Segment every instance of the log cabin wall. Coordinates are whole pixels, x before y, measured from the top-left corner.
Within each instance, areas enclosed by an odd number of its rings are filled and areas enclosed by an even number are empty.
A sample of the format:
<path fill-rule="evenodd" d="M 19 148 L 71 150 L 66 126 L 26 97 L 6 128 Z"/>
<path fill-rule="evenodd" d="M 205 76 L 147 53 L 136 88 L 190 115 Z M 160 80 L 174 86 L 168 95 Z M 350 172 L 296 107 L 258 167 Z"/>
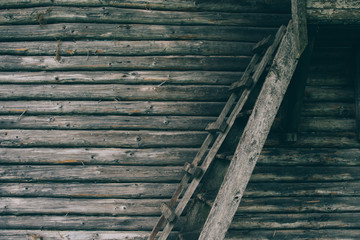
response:
<path fill-rule="evenodd" d="M 255 169 L 237 213 L 227 234 L 227 239 L 358 239 L 360 235 L 360 202 L 359 187 L 360 145 L 356 138 L 355 103 L 354 95 L 355 81 L 354 47 L 358 47 L 359 39 L 358 28 L 339 26 L 335 27 L 325 26 L 315 26 L 317 33 L 311 32 L 310 37 L 315 38 L 315 45 L 310 63 L 309 75 L 305 89 L 304 104 L 301 113 L 300 125 L 297 142 L 290 144 L 284 144 L 281 140 L 281 129 L 279 125 L 279 118 L 275 123 Z"/>
<path fill-rule="evenodd" d="M 86 1 L 10 1 L 0 0 L 0 11 L 0 165 L 0 239 L 145 239 L 158 217 L 160 204 L 170 198 L 184 172 L 182 166 L 191 160 L 206 135 L 204 127 L 216 118 L 230 93 L 226 89 L 234 81 L 239 79 L 250 58 L 252 45 L 289 20 L 289 1 L 241 1 L 225 1 L 220 5 L 212 1 L 141 1 L 137 0 L 117 1 L 90 0 Z"/>

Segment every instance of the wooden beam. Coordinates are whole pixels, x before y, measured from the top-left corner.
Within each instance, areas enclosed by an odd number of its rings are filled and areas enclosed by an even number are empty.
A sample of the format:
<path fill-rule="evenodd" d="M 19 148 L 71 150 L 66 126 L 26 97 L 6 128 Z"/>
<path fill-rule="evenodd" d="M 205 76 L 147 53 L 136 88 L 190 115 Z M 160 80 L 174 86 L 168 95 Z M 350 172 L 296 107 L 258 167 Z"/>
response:
<path fill-rule="evenodd" d="M 356 123 L 357 129 L 356 127 L 357 140 L 360 141 L 360 48 L 358 48 L 356 52 L 356 69 L 355 88 L 355 103 L 356 119 Z"/>
<path fill-rule="evenodd" d="M 298 49 L 298 53 L 297 58 L 299 58 L 305 49 L 307 45 L 308 41 L 307 30 L 306 9 L 306 0 L 291 0 L 292 19 L 294 27 L 295 41 L 296 48 Z"/>
<path fill-rule="evenodd" d="M 293 45 L 296 40 L 296 36 L 292 23 L 290 23 L 276 55 L 273 64 L 270 69 L 256 103 L 239 143 L 234 156 L 219 192 L 198 240 L 223 239 L 230 225 L 238 207 L 246 187 L 266 139 L 286 90 L 297 64 L 297 57 L 299 53 Z"/>

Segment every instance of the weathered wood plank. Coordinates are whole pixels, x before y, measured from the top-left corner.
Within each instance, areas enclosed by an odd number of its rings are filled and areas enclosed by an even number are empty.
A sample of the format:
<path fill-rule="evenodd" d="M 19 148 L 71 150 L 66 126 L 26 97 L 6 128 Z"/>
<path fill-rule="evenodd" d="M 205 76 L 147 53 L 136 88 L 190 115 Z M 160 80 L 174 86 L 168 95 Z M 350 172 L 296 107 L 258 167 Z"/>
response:
<path fill-rule="evenodd" d="M 321 87 L 307 86 L 305 89 L 305 101 L 318 102 L 328 101 L 329 102 L 349 102 L 354 100 L 354 92 L 353 88 L 347 88 L 325 87 Z"/>
<path fill-rule="evenodd" d="M 205 132 L 195 131 L 132 131 L 110 130 L 14 130 L 2 129 L 0 132 L 0 146 L 3 147 L 65 147 L 116 147 L 133 148 L 166 147 L 199 147 L 207 135 Z"/>
<path fill-rule="evenodd" d="M 334 213 L 329 214 L 321 213 L 311 213 L 307 214 L 247 214 L 235 216 L 230 229 L 258 229 L 262 228 L 273 229 L 297 229 L 306 228 L 319 229 L 336 228 L 340 227 L 345 229 L 358 228 L 359 226 L 359 220 L 358 222 L 359 214 L 357 213 L 340 213 L 336 214 Z"/>
<path fill-rule="evenodd" d="M 316 102 L 311 103 L 307 102 L 309 103 L 304 103 L 304 106 L 302 112 L 301 111 L 302 116 L 306 116 L 308 117 L 312 116 L 325 117 L 354 117 L 355 115 L 355 108 L 354 104 L 350 103 L 340 103 L 342 102 L 336 103 L 338 102 L 332 103 L 320 102 L 316 103 Z"/>
<path fill-rule="evenodd" d="M 290 13 L 290 4 L 288 1 L 278 0 L 267 1 L 263 0 L 255 2 L 251 0 L 241 1 L 242 2 L 234 1 L 226 1 L 219 5 L 217 1 L 199 1 L 195 2 L 190 0 L 170 0 L 172 1 L 154 0 L 149 1 L 141 0 L 133 0 L 115 1 L 113 0 L 104 2 L 100 0 L 88 0 L 79 2 L 75 0 L 53 0 L 55 1 L 47 0 L 33 0 L 29 1 L 9 0 L 1 0 L 0 3 L 1 8 L 17 8 L 47 6 L 69 6 L 76 7 L 80 6 L 85 7 L 101 7 L 105 6 L 122 7 L 146 9 L 148 10 L 155 9 L 176 10 L 197 11 L 240 12 L 267 12 Z"/>
<path fill-rule="evenodd" d="M 23 197 L 27 198 L 31 197 L 35 198 L 39 197 L 70 198 L 74 199 L 81 198 L 91 199 L 123 198 L 139 199 L 158 198 L 169 198 L 175 190 L 178 185 L 174 183 L 2 183 L 0 186 L 0 197 Z M 318 197 L 360 197 L 360 181 L 343 182 L 339 181 L 335 182 L 298 182 L 295 184 L 291 182 L 277 182 L 271 183 L 267 182 L 263 183 L 250 181 L 248 187 L 243 198 L 274 197 L 307 197 L 311 198 Z"/>
<path fill-rule="evenodd" d="M 71 72 L 47 72 L 43 71 L 41 72 L 2 72 L 0 76 L 0 83 L 36 83 L 40 84 L 53 83 L 92 83 L 96 84 L 101 83 L 142 84 L 140 83 L 149 84 L 171 84 L 203 84 L 210 85 L 215 84 L 228 85 L 241 78 L 243 72 L 217 71 L 129 71 L 131 72 L 125 71 L 121 72 L 117 71 L 99 71 L 85 72 L 81 71 Z"/>
<path fill-rule="evenodd" d="M 62 130 L 67 129 L 76 130 L 87 130 L 91 129 L 96 130 L 201 130 L 205 130 L 207 124 L 216 120 L 215 117 L 182 116 L 152 116 L 148 117 L 136 116 L 90 116 L 69 116 L 28 116 L 24 114 L 20 119 L 19 116 L 0 116 L 0 124 L 2 128 L 11 129 L 55 129 Z M 338 126 L 341 130 L 344 125 L 343 125 Z M 334 121 L 330 121 L 331 124 Z"/>
<path fill-rule="evenodd" d="M 169 102 L 143 101 L 118 101 L 115 100 L 111 101 L 2 101 L 0 105 L 0 114 L 16 114 L 20 116 L 25 110 L 25 114 L 69 114 L 106 115 L 110 114 L 115 115 L 181 115 L 218 116 L 222 108 L 225 104 L 222 102 L 189 102 L 173 101 Z"/>
<path fill-rule="evenodd" d="M 172 183 L 180 180 L 184 173 L 183 167 L 175 166 L 166 167 L 162 166 L 77 166 L 43 165 L 42 166 L 30 165 L 3 165 L 0 169 L 0 180 L 4 182 L 37 182 L 41 181 L 72 182 L 122 182 L 126 183 L 131 182 L 155 182 Z M 337 166 L 325 167 L 315 167 L 307 166 L 290 169 L 286 166 L 271 167 L 269 166 L 258 166 L 254 171 L 251 181 L 256 182 L 318 182 L 341 181 L 356 181 L 360 180 L 359 171 L 359 167 L 341 167 Z"/>
<path fill-rule="evenodd" d="M 179 180 L 184 173 L 182 167 L 175 167 L 171 166 L 167 167 L 149 166 L 78 166 L 41 166 L 22 165 L 18 166 L 1 166 L 0 175 L 0 179 L 3 181 L 58 181 L 67 182 L 71 181 L 80 182 L 88 181 L 97 182 L 157 182 L 170 183 Z"/>
<path fill-rule="evenodd" d="M 24 238 L 34 240 L 34 237 L 40 237 L 47 240 L 72 239 L 70 240 L 88 240 L 92 239 L 101 240 L 112 240 L 116 239 L 137 240 L 146 240 L 150 232 L 141 231 L 137 231 L 136 229 L 133 231 L 59 231 L 29 230 L 0 230 L 0 237 L 4 239 L 11 240 L 24 240 Z M 177 232 L 173 233 L 175 234 L 170 235 L 169 240 L 175 240 L 176 238 Z"/>
<path fill-rule="evenodd" d="M 194 12 L 172 11 L 145 10 L 139 9 L 121 9 L 112 7 L 90 8 L 68 7 L 61 7 L 55 6 L 50 8 L 44 7 L 36 8 L 14 9 L 9 9 L 0 13 L 0 24 L 39 24 L 64 23 L 68 22 L 72 23 L 76 22 L 91 23 L 129 23 L 177 25 L 234 25 L 251 26 L 274 27 L 279 26 L 287 22 L 291 17 L 287 14 L 255 13 L 237 13 L 215 12 Z"/>
<path fill-rule="evenodd" d="M 356 66 L 355 82 L 354 86 L 355 92 L 354 90 L 355 100 L 355 108 L 356 124 L 356 128 L 357 140 L 360 141 L 360 48 L 356 50 L 356 58 L 355 62 Z"/>
<path fill-rule="evenodd" d="M 263 147 L 282 100 L 297 64 L 297 56 L 300 54 L 294 46 L 295 37 L 294 34 L 293 24 L 290 22 L 276 54 L 273 62 L 267 75 L 263 86 L 256 101 L 254 108 L 242 135 L 220 189 L 201 232 L 199 240 L 216 239 L 224 239 L 226 233 L 230 225 L 237 208 L 239 205 L 258 158 Z"/>
<path fill-rule="evenodd" d="M 267 240 L 274 239 L 274 237 L 281 239 L 304 239 L 308 238 L 315 239 L 322 239 L 335 240 L 343 238 L 356 239 L 360 234 L 360 230 L 352 229 L 341 229 L 341 231 L 338 229 L 293 229 L 289 230 L 273 229 L 267 230 L 259 229 L 254 230 L 230 230 L 227 234 L 225 238 L 227 240 L 238 240 L 241 236 L 241 239 L 246 240 L 259 240 L 257 239 Z"/>
<path fill-rule="evenodd" d="M 198 70 L 238 71 L 243 71 L 251 58 L 244 56 L 169 56 L 138 56 L 134 57 L 120 56 L 70 56 L 60 57 L 59 62 L 53 56 L 26 56 L 4 55 L 0 55 L 0 71 L 44 71 L 55 71 L 64 70 L 68 71 L 81 70 L 88 70 L 93 71 L 100 70 L 107 70 L 111 71 L 116 70 Z"/>
<path fill-rule="evenodd" d="M 69 40 L 80 39 L 115 40 L 195 40 L 240 41 L 256 42 L 275 31 L 275 28 L 246 27 L 230 26 L 180 26 L 164 25 L 130 24 L 121 24 L 69 23 L 58 23 L 60 24 L 36 25 L 4 25 L 0 26 L 0 32 L 5 34 L 0 35 L 0 41 L 45 40 L 55 41 L 53 39 Z"/>
<path fill-rule="evenodd" d="M 63 100 L 67 101 L 76 100 L 93 100 L 100 101 L 104 100 L 121 101 L 133 100 L 156 101 L 169 101 L 225 101 L 230 94 L 227 86 L 214 86 L 208 85 L 198 86 L 194 85 L 182 86 L 160 85 L 130 85 L 108 84 L 101 85 L 85 84 L 63 85 L 59 84 L 43 85 L 19 85 L 10 84 L 1 86 L 0 93 L 0 100 L 57 100 Z M 110 110 L 110 112 L 115 110 Z"/>
<path fill-rule="evenodd" d="M 308 43 L 307 23 L 306 8 L 306 0 L 291 0 L 291 4 L 292 18 L 294 30 L 295 40 L 295 47 L 297 48 L 297 52 L 298 52 L 297 58 L 300 58 Z"/>
<path fill-rule="evenodd" d="M 232 55 L 251 55 L 251 49 L 254 44 L 250 42 L 207 41 L 61 41 L 59 47 L 59 52 L 60 56 L 74 56 L 72 55 L 95 56 L 110 55 L 119 56 L 123 55 L 130 56 L 159 55 Z M 44 41 L 40 44 L 36 41 L 29 41 L 25 42 L 2 42 L 0 46 L 0 53 L 4 55 L 49 55 L 54 56 L 57 48 L 57 41 Z"/>
<path fill-rule="evenodd" d="M 344 87 L 348 87 L 353 85 L 353 79 L 348 75 L 352 72 L 348 70 L 347 73 L 330 74 L 324 73 L 315 72 L 311 73 L 307 80 L 307 85 L 314 86 L 323 86 Z"/>

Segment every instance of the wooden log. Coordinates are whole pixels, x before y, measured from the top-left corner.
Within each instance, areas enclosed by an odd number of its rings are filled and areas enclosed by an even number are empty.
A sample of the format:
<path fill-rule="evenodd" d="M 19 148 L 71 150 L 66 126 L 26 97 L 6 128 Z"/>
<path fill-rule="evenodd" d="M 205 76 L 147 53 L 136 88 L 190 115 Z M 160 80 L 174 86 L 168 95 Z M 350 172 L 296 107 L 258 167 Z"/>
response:
<path fill-rule="evenodd" d="M 60 56 L 72 56 L 77 55 L 88 56 L 101 56 L 105 55 L 122 56 L 120 55 L 131 56 L 158 55 L 204 55 L 208 56 L 215 55 L 228 55 L 232 56 L 237 55 L 251 55 L 251 49 L 254 44 L 250 42 L 209 41 L 83 41 L 79 41 L 62 41 L 59 46 L 59 52 Z M 0 46 L 0 53 L 3 55 L 47 55 L 54 56 L 56 51 L 57 43 L 56 41 L 44 41 L 40 44 L 36 41 L 28 41 L 26 42 L 3 42 Z"/>
<path fill-rule="evenodd" d="M 309 229 L 317 229 L 340 228 L 350 229 L 353 228 L 358 228 L 359 223 L 357 220 L 360 214 L 356 213 L 340 213 L 336 214 L 332 213 L 331 214 L 319 213 L 311 213 L 307 214 L 248 214 L 240 215 L 235 217 L 231 227 L 233 229 L 258 229 L 262 228 L 271 229 L 292 229 L 296 228 L 300 229 L 304 228 Z"/>
<path fill-rule="evenodd" d="M 355 238 L 360 235 L 360 231 L 355 229 L 341 229 L 341 231 L 338 229 L 290 229 L 283 230 L 279 229 L 272 229 L 268 230 L 260 229 L 254 230 L 229 230 L 225 238 L 227 240 L 238 240 L 240 235 L 242 239 L 246 240 L 267 239 L 271 239 L 275 237 L 281 239 L 294 239 L 298 238 L 299 239 L 310 238 L 319 239 L 324 238 L 333 240 L 343 238 Z"/>
<path fill-rule="evenodd" d="M 54 0 L 55 1 L 47 0 L 34 0 L 28 1 L 8 0 L 10 1 L 1 0 L 0 3 L 1 8 L 9 8 L 50 6 L 95 7 L 111 6 L 116 7 L 138 8 L 142 9 L 153 10 L 157 9 L 174 10 L 199 11 L 236 12 L 267 12 L 290 13 L 290 4 L 288 1 L 278 0 L 267 1 L 263 0 L 255 2 L 248 0 L 239 2 L 237 1 L 227 1 L 219 5 L 216 1 L 199 1 L 195 2 L 187 0 L 172 0 L 170 1 L 154 0 L 149 1 L 139 0 L 112 1 L 90 0 L 80 2 L 75 0 L 60 0 L 62 1 Z"/>
<path fill-rule="evenodd" d="M 224 104 L 223 102 L 190 102 L 172 101 L 168 102 L 150 101 L 107 101 L 70 101 L 5 101 L 1 102 L 0 109 L 0 114 L 14 114 L 20 116 L 25 110 L 25 114 L 69 114 L 102 115 L 112 114 L 113 115 L 181 115 L 179 116 L 188 115 L 209 116 L 218 116 Z"/>
<path fill-rule="evenodd" d="M 2 166 L 0 172 L 0 179 L 3 181 L 27 181 L 32 182 L 37 181 L 76 182 L 136 182 L 158 182 L 169 183 L 179 181 L 183 174 L 183 168 L 172 166 L 167 167 L 149 166 L 71 166 L 40 166 L 23 165 L 19 166 Z"/>
<path fill-rule="evenodd" d="M 13 240 L 24 240 L 24 236 L 28 239 L 34 240 L 34 237 L 40 237 L 44 239 L 51 240 L 58 240 L 62 238 L 66 239 L 77 240 L 91 239 L 104 240 L 115 239 L 120 238 L 118 239 L 137 240 L 146 240 L 149 234 L 148 232 L 144 231 L 135 231 L 137 230 L 131 231 L 57 231 L 29 230 L 0 230 L 0 237 L 4 239 Z M 176 239 L 177 232 L 173 233 L 175 234 L 170 235 L 169 239 L 172 240 Z"/>
<path fill-rule="evenodd" d="M 349 75 L 349 72 L 345 73 L 333 74 L 322 73 L 315 72 L 311 73 L 307 80 L 307 85 L 315 86 L 319 86 L 340 87 L 348 87 L 353 85 L 353 83 L 352 79 Z"/>
<path fill-rule="evenodd" d="M 124 216 L 141 215 L 145 216 L 158 215 L 160 214 L 160 210 L 158 206 L 163 202 L 163 199 L 81 199 L 59 198 L 20 198 L 6 197 L 0 199 L 1 214 L 12 215 L 24 215 L 28 214 L 51 215 L 79 215 L 92 216 L 96 215 L 119 216 Z"/>
<path fill-rule="evenodd" d="M 151 116 L 147 117 L 137 116 L 91 116 L 91 119 L 87 116 L 29 116 L 24 114 L 23 116 L 0 116 L 0 124 L 2 128 L 11 129 L 53 129 L 62 130 L 66 129 L 77 130 L 87 130 L 91 129 L 96 130 L 197 130 L 202 131 L 210 123 L 216 120 L 216 117 L 174 116 Z"/>
<path fill-rule="evenodd" d="M 82 71 L 107 70 L 111 71 L 116 70 L 207 70 L 230 71 L 243 71 L 251 58 L 244 56 L 185 56 L 142 56 L 130 57 L 124 56 L 120 57 L 106 56 L 91 56 L 87 57 L 83 56 L 72 56 L 60 57 L 59 61 L 50 56 L 25 56 L 3 55 L 0 58 L 0 71 L 59 71 L 63 70 L 68 71 L 73 71 L 78 70 Z"/>
<path fill-rule="evenodd" d="M 81 71 L 71 72 L 47 72 L 43 71 L 41 72 L 2 72 L 0 76 L 0 83 L 35 83 L 39 84 L 56 83 L 92 83 L 97 84 L 101 83 L 142 84 L 140 83 L 149 84 L 163 84 L 161 85 L 186 84 L 227 85 L 232 83 L 242 76 L 242 72 L 216 71 L 129 71 L 99 71 L 85 72 Z"/>
<path fill-rule="evenodd" d="M 16 182 L 18 183 L 2 183 L 0 186 L 0 196 L 5 197 L 17 197 L 34 198 L 34 199 L 42 197 L 52 197 L 55 199 L 60 198 L 83 199 L 96 199 L 121 198 L 138 199 L 161 198 L 170 197 L 177 185 L 173 183 L 22 183 Z M 356 189 L 356 185 L 349 189 Z"/>
<path fill-rule="evenodd" d="M 40 24 L 42 25 L 54 23 L 64 23 L 68 22 L 73 23 L 77 22 L 88 23 L 133 23 L 165 25 L 234 25 L 251 26 L 276 27 L 287 22 L 290 18 L 289 14 L 255 13 L 237 13 L 215 12 L 194 12 L 172 11 L 166 11 L 118 8 L 112 7 L 81 8 L 77 7 L 63 7 L 56 6 L 52 7 L 27 8 L 6 10 L 0 13 L 0 24 Z"/>
<path fill-rule="evenodd" d="M 254 109 L 250 117 L 240 140 L 233 159 L 229 167 L 212 208 L 204 225 L 200 235 L 199 240 L 216 239 L 224 239 L 226 233 L 231 223 L 233 217 L 239 204 L 263 146 L 265 142 L 278 109 L 297 64 L 297 57 L 299 53 L 294 48 L 294 44 L 295 38 L 291 21 L 275 56 L 275 57 L 258 98 L 255 104 Z"/>
<path fill-rule="evenodd" d="M 354 90 L 351 88 L 346 88 L 324 87 L 319 87 L 307 86 L 305 89 L 305 101 L 314 102 L 321 102 L 325 101 L 330 102 L 348 102 L 353 101 L 354 97 Z"/>
<path fill-rule="evenodd" d="M 205 85 L 201 86 L 191 85 L 186 86 L 148 85 L 125 85 L 113 84 L 95 85 L 91 84 L 57 85 L 58 84 L 50 85 L 16 85 L 11 84 L 7 85 L 2 85 L 0 92 L 0 100 L 50 100 L 62 100 L 66 101 L 77 100 L 93 100 L 97 101 L 110 100 L 115 102 L 118 101 L 136 100 L 151 101 L 167 100 L 174 101 L 225 101 L 230 94 L 227 86 L 217 86 Z M 109 110 L 110 114 L 113 110 Z"/>
<path fill-rule="evenodd" d="M 306 0 L 291 0 L 291 4 L 292 18 L 294 30 L 295 40 L 295 47 L 297 48 L 297 52 L 298 52 L 297 58 L 300 58 L 308 43 L 307 23 L 306 8 Z"/>
<path fill-rule="evenodd" d="M 304 106 L 302 112 L 301 111 L 302 116 L 306 116 L 331 117 L 354 117 L 355 115 L 355 108 L 354 104 L 348 103 L 334 102 L 336 103 L 327 102 L 329 103 L 323 102 L 311 102 L 313 103 L 307 102 L 309 103 L 304 103 Z"/>
<path fill-rule="evenodd" d="M 230 26 L 183 26 L 161 25 L 122 24 L 68 23 L 57 23 L 59 24 L 37 25 L 6 25 L 0 26 L 0 32 L 5 32 L 0 37 L 0 41 L 14 41 L 45 40 L 54 41 L 54 39 L 69 40 L 79 39 L 112 40 L 200 40 L 233 41 L 239 41 L 256 42 L 275 31 L 275 28 L 246 27 Z"/>
<path fill-rule="evenodd" d="M 84 147 L 109 147 L 138 148 L 163 147 L 199 147 L 207 135 L 205 132 L 195 131 L 132 131 L 110 130 L 41 130 L 14 130 L 2 129 L 0 132 L 0 146 L 3 147 Z"/>

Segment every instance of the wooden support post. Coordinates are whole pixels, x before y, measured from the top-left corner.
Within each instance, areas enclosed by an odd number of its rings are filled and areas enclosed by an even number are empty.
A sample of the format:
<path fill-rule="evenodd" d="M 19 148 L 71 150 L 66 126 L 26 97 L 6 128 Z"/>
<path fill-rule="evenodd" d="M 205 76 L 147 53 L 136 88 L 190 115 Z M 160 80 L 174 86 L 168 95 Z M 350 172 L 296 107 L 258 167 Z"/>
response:
<path fill-rule="evenodd" d="M 303 53 L 302 57 L 300 58 L 295 72 L 291 81 L 284 100 L 285 106 L 285 111 L 281 119 L 284 132 L 284 140 L 289 143 L 297 141 L 297 135 L 298 129 L 300 122 L 300 116 L 303 103 L 304 95 L 310 60 L 314 44 L 314 40 L 310 42 L 312 43 L 308 45 Z"/>
<path fill-rule="evenodd" d="M 307 27 L 306 12 L 306 0 L 291 0 L 292 19 L 294 26 L 294 33 L 297 40 L 296 43 L 296 47 L 298 51 L 298 55 L 297 58 L 301 58 L 300 57 L 308 43 Z"/>
<path fill-rule="evenodd" d="M 214 203 L 198 240 L 223 240 L 232 220 L 234 215 L 238 207 L 246 187 L 261 151 L 283 98 L 289 83 L 294 72 L 298 61 L 297 59 L 298 53 L 294 47 L 294 42 L 296 41 L 293 26 L 290 22 L 288 26 L 287 32 L 283 38 L 259 96 L 257 100 L 253 111 L 237 147 L 236 151 Z"/>
<path fill-rule="evenodd" d="M 360 49 L 359 47 L 356 51 L 356 68 L 355 87 L 355 99 L 356 117 L 356 126 L 357 126 L 356 130 L 357 136 L 358 141 L 360 141 Z"/>

